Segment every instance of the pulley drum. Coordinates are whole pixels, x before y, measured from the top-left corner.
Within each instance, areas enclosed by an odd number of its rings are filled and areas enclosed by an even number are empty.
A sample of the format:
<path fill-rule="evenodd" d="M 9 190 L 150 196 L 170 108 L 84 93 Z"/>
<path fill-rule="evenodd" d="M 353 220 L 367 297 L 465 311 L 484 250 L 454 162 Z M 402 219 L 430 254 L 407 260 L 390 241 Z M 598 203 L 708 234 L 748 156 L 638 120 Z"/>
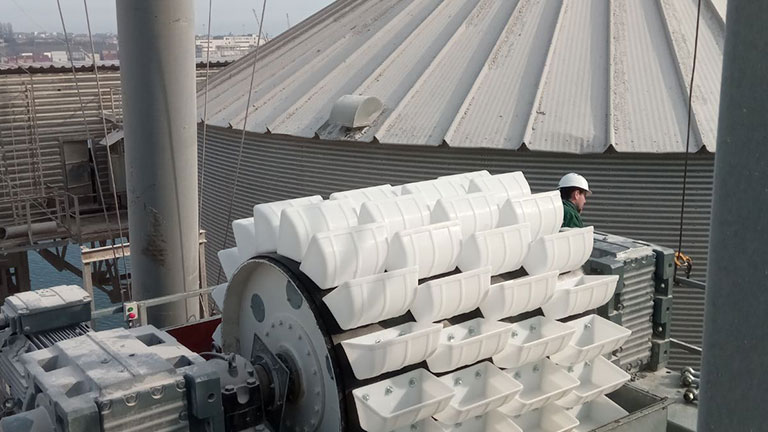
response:
<path fill-rule="evenodd" d="M 224 302 L 222 325 L 222 346 L 225 352 L 234 352 L 251 359 L 262 349 L 268 349 L 286 365 L 291 374 L 280 431 L 335 431 L 346 429 L 345 404 L 345 390 L 331 336 L 332 328 L 336 326 L 331 316 L 320 309 L 325 307 L 310 293 L 322 291 L 298 269 L 298 263 L 275 254 L 255 257 L 242 264 L 233 276 L 228 286 Z"/>

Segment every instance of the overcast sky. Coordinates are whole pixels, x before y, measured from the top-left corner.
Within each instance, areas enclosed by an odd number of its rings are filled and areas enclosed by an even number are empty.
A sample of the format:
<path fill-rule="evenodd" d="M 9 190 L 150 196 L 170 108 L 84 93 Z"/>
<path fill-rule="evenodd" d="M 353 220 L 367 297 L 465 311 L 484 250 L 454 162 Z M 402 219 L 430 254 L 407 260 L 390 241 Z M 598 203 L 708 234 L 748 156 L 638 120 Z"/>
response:
<path fill-rule="evenodd" d="M 0 22 L 12 22 L 15 31 L 27 32 L 36 31 L 62 31 L 56 0 L 0 0 Z M 260 13 L 262 6 L 262 0 L 213 0 L 212 27 L 212 34 L 245 33 L 256 33 L 258 29 L 256 20 L 251 9 L 255 9 Z M 292 26 L 332 2 L 331 0 L 267 0 L 264 26 L 265 32 L 273 37 L 287 29 L 286 12 L 289 16 Z M 96 33 L 117 32 L 115 12 L 115 0 L 88 0 L 88 5 L 92 31 Z M 83 0 L 60 0 L 68 32 L 83 33 L 87 31 L 83 5 Z M 207 19 L 209 0 L 194 0 L 196 11 L 196 34 L 206 34 Z"/>

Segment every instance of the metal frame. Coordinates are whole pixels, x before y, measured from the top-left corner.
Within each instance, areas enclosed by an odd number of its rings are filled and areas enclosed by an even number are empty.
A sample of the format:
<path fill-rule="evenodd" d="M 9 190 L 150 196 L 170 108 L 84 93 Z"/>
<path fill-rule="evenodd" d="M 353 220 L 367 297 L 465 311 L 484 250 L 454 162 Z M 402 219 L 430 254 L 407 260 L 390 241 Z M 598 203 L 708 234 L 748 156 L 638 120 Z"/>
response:
<path fill-rule="evenodd" d="M 146 308 L 154 306 L 192 298 L 198 295 L 208 294 L 214 289 L 205 287 L 206 281 L 205 246 L 207 242 L 206 237 L 206 231 L 202 230 L 199 233 L 199 260 L 200 282 L 199 289 L 192 291 L 133 302 L 139 306 L 138 315 L 142 326 L 147 324 Z M 111 260 L 115 258 L 123 258 L 131 256 L 130 242 L 96 248 L 88 248 L 81 246 L 82 273 L 83 287 L 93 299 L 92 264 Z M 95 318 L 122 312 L 123 306 L 103 309 L 96 311 L 94 302 L 92 302 L 93 317 Z M 211 314 L 210 302 L 201 297 L 200 302 L 201 319 L 208 318 Z"/>

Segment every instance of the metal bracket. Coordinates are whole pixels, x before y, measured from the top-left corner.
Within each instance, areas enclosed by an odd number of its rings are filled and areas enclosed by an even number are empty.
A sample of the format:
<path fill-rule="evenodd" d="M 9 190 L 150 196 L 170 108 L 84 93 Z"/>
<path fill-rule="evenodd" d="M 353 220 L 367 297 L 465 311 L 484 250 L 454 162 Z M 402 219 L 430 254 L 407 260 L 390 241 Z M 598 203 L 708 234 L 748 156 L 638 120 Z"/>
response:
<path fill-rule="evenodd" d="M 290 372 L 288 368 L 271 350 L 259 337 L 258 334 L 254 333 L 251 356 L 251 363 L 255 366 L 260 366 L 271 375 L 272 379 L 271 386 L 275 396 L 272 405 L 265 408 L 267 421 L 278 430 L 283 430 L 283 412 L 288 392 L 288 388 L 290 377 Z"/>

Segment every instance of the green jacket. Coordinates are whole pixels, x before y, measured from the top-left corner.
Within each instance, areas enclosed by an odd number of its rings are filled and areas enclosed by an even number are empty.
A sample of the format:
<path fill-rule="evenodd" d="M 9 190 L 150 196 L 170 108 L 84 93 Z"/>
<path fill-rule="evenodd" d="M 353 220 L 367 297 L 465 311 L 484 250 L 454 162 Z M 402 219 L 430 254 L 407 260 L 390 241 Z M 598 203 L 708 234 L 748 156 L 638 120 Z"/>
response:
<path fill-rule="evenodd" d="M 583 228 L 584 226 L 580 214 L 573 203 L 568 200 L 563 200 L 563 207 L 564 211 L 562 228 Z"/>

